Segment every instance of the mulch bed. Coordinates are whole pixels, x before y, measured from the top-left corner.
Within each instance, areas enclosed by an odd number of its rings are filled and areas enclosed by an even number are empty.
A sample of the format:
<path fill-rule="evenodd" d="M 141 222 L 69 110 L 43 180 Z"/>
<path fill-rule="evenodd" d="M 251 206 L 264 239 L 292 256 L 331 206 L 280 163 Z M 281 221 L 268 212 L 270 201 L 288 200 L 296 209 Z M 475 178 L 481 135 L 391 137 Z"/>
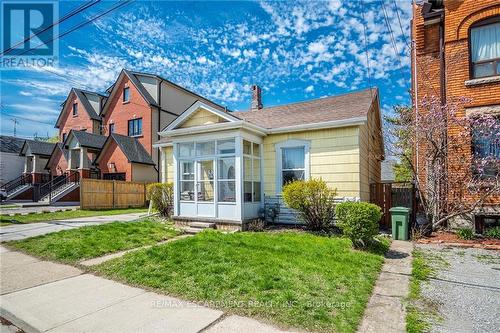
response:
<path fill-rule="evenodd" d="M 500 250 L 500 239 L 481 238 L 477 238 L 473 240 L 465 240 L 459 239 L 455 233 L 443 231 L 439 231 L 437 232 L 433 232 L 430 237 L 425 237 L 421 238 L 416 241 L 417 243 L 426 244 L 440 244 L 448 246 L 460 247 L 465 248 L 480 248 L 492 250 Z"/>

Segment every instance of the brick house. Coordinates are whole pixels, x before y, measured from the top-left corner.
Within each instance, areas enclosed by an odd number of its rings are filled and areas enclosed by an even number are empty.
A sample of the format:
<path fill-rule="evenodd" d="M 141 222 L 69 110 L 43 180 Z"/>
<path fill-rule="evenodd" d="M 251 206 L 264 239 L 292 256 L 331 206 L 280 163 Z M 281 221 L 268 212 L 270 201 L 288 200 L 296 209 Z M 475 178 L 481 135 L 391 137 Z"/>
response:
<path fill-rule="evenodd" d="M 426 96 L 436 96 L 444 103 L 463 97 L 468 98 L 472 101 L 459 107 L 458 115 L 463 117 L 485 112 L 500 116 L 500 2 L 489 0 L 476 0 L 448 1 L 428 0 L 413 7 L 412 35 L 414 42 L 412 57 L 412 78 L 414 105 L 419 112 L 423 112 L 422 102 Z M 500 223 L 500 196 L 491 197 L 485 207 L 478 208 L 474 213 L 461 216 L 451 222 L 452 227 L 464 225 L 474 227 L 478 233 L 486 227 Z M 492 155 L 500 161 L 500 147 L 494 142 L 486 142 L 472 138 L 462 144 L 470 146 L 470 153 Z M 448 168 L 464 165 L 462 172 L 473 172 L 470 167 L 451 152 L 447 156 Z M 424 184 L 427 178 L 424 160 L 418 159 L 416 162 L 419 181 Z M 457 129 L 450 125 L 447 130 L 448 140 L 456 140 Z M 449 172 L 448 177 L 456 177 L 456 172 Z M 415 149 L 426 149 L 420 146 Z M 472 202 L 473 197 L 466 199 Z M 453 188 L 447 193 L 453 193 Z M 494 173 L 498 174 L 498 167 Z"/>
<path fill-rule="evenodd" d="M 115 82 L 107 91 L 108 99 L 101 112 L 103 135 L 108 135 L 112 133 L 136 138 L 151 157 L 156 167 L 154 179 L 159 180 L 159 171 L 161 167 L 159 149 L 152 144 L 160 139 L 158 132 L 164 128 L 174 120 L 190 106 L 197 101 L 202 101 L 220 110 L 225 110 L 223 107 L 201 96 L 157 75 L 152 74 L 135 72 L 123 69 Z M 115 169 L 104 166 L 110 178 L 114 176 L 109 174 Z M 116 170 L 116 177 L 122 177 L 124 170 Z M 105 148 L 113 149 L 111 144 Z"/>

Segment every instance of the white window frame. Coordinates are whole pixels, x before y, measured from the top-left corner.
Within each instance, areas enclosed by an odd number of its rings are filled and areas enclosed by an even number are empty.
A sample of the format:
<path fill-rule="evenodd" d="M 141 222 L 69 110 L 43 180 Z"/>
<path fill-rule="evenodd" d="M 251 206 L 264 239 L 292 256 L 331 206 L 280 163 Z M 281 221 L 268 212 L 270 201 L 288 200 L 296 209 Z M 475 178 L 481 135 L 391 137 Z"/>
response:
<path fill-rule="evenodd" d="M 243 183 L 242 192 L 242 203 L 245 204 L 256 203 L 260 203 L 263 197 L 262 188 L 262 162 L 261 155 L 263 147 L 260 143 L 250 140 L 246 138 L 243 138 L 242 143 L 242 169 L 243 167 L 242 178 Z M 245 169 L 244 171 L 245 163 L 245 158 L 250 158 L 250 177 L 251 189 L 252 197 L 250 201 L 245 201 L 244 198 L 245 191 L 244 187 L 244 183 L 248 181 L 245 180 Z M 255 201 L 255 183 L 256 183 L 254 175 L 254 161 L 259 160 L 259 177 L 260 199 Z M 250 154 L 243 153 L 243 147 L 244 141 L 250 142 Z M 257 155 L 254 154 L 254 144 L 259 146 L 259 154 Z"/>
<path fill-rule="evenodd" d="M 275 144 L 275 148 L 276 156 L 275 154 L 276 162 L 276 194 L 279 195 L 282 193 L 282 174 L 283 170 L 282 165 L 282 148 L 304 148 L 304 166 L 305 170 L 304 179 L 307 180 L 310 178 L 310 146 L 311 144 L 309 140 L 293 139 L 289 140 L 285 141 Z"/>

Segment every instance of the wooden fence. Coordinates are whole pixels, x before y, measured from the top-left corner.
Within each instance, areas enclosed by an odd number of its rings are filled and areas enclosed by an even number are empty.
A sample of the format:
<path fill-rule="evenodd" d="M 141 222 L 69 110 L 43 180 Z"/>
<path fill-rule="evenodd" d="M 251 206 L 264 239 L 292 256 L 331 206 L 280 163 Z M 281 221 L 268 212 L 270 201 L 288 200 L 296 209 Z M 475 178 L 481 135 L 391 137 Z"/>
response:
<path fill-rule="evenodd" d="M 391 225 L 390 208 L 395 207 L 405 207 L 410 209 L 410 223 L 413 225 L 415 221 L 416 203 L 416 190 L 414 185 L 410 183 L 372 183 L 370 186 L 370 202 L 371 202 L 381 207 L 383 215 L 380 223 L 380 227 L 386 229 L 391 229 Z"/>
<path fill-rule="evenodd" d="M 111 180 L 81 179 L 80 190 L 80 205 L 81 209 L 110 209 L 117 208 L 140 207 L 146 206 L 146 189 L 147 183 L 137 182 L 130 182 Z"/>

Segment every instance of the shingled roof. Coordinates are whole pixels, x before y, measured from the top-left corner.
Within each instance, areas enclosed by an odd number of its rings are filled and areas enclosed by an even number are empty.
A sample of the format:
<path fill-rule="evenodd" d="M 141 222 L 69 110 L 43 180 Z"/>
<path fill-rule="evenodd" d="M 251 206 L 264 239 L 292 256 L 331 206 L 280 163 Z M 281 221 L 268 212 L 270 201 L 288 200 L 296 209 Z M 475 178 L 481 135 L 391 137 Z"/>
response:
<path fill-rule="evenodd" d="M 75 88 L 72 88 L 66 99 L 62 104 L 62 108 L 55 125 L 56 128 L 59 128 L 59 124 L 65 108 L 71 94 L 73 92 L 77 97 L 90 118 L 91 119 L 100 121 L 101 119 L 97 113 L 99 110 L 96 111 L 92 106 L 88 99 L 87 95 L 96 95 L 105 100 L 107 96 L 94 92 L 92 92 Z"/>
<path fill-rule="evenodd" d="M 107 149 L 108 143 L 113 140 L 124 154 L 130 163 L 137 163 L 149 165 L 155 165 L 155 164 L 150 155 L 139 141 L 135 138 L 114 133 L 112 133 L 107 139 L 102 151 L 96 159 L 98 161 L 103 152 Z"/>
<path fill-rule="evenodd" d="M 24 143 L 25 139 L 18 138 L 9 136 L 0 135 L 0 151 L 2 152 L 19 154 L 20 153 Z"/>
<path fill-rule="evenodd" d="M 71 130 L 70 134 L 72 134 L 79 144 L 80 146 L 90 148 L 97 149 L 101 150 L 106 141 L 107 137 L 102 135 L 95 134 L 84 131 Z M 68 135 L 65 142 L 65 146 L 68 141 L 72 135 Z"/>
<path fill-rule="evenodd" d="M 378 94 L 378 90 L 375 88 L 355 92 L 296 103 L 264 108 L 253 111 L 249 111 L 231 112 L 230 114 L 236 117 L 267 129 L 279 128 L 298 125 L 337 121 L 366 117 L 374 100 Z"/>
<path fill-rule="evenodd" d="M 42 141 L 32 140 L 25 140 L 20 155 L 25 155 L 26 149 L 30 149 L 31 153 L 35 155 L 50 156 L 56 144 Z"/>

